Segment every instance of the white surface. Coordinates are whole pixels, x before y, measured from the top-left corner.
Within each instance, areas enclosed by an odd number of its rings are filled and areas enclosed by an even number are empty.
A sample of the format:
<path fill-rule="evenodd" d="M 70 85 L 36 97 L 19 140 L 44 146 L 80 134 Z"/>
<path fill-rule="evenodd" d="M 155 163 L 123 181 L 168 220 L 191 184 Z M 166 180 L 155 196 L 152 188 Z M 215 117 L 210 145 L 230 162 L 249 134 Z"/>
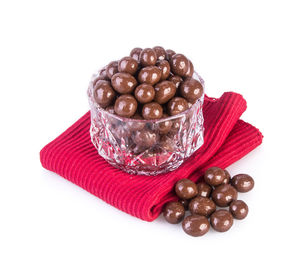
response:
<path fill-rule="evenodd" d="M 299 76 L 300 72 L 299 11 L 295 1 L 74 1 L 0 1 L 0 91 L 1 95 L 0 108 L 1 135 L 0 156 L 0 279 L 182 279 L 186 276 L 201 279 L 299 279 L 299 184 Z M 180 226 L 167 224 L 161 217 L 150 224 L 134 218 L 112 207 L 53 173 L 43 170 L 39 162 L 39 150 L 87 111 L 86 88 L 91 75 L 96 69 L 112 60 L 127 55 L 134 46 L 148 47 L 161 45 L 183 53 L 192 59 L 197 70 L 206 81 L 207 95 L 218 97 L 225 91 L 232 90 L 243 94 L 249 104 L 243 118 L 260 128 L 265 137 L 262 146 L 228 169 L 233 174 L 242 172 L 251 174 L 256 180 L 255 190 L 240 197 L 248 203 L 250 211 L 246 220 L 236 222 L 229 232 L 222 234 L 212 232 L 201 238 L 193 238 L 184 234 Z"/>

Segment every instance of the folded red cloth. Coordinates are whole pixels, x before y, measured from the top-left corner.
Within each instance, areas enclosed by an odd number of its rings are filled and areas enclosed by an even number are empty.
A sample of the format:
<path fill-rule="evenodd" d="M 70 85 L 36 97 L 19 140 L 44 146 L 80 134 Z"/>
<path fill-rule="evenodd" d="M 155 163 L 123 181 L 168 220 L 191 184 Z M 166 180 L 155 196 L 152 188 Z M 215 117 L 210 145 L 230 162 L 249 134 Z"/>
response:
<path fill-rule="evenodd" d="M 243 157 L 262 142 L 262 135 L 257 128 L 238 119 L 246 109 L 246 103 L 242 96 L 231 92 L 223 93 L 222 98 L 216 99 L 206 97 L 203 110 L 205 128 L 204 143 L 202 147 L 178 169 L 170 173 L 154 176 L 131 175 L 113 167 L 104 160 L 98 153 L 91 142 L 89 133 L 90 125 L 90 116 L 88 112 L 62 134 L 43 148 L 40 153 L 42 165 L 47 169 L 60 175 L 121 210 L 147 221 L 153 221 L 160 213 L 163 205 L 167 202 L 176 199 L 172 190 L 176 181 L 182 178 L 189 178 L 196 181 L 202 176 L 205 169 L 212 166 L 217 166 L 224 168 Z"/>

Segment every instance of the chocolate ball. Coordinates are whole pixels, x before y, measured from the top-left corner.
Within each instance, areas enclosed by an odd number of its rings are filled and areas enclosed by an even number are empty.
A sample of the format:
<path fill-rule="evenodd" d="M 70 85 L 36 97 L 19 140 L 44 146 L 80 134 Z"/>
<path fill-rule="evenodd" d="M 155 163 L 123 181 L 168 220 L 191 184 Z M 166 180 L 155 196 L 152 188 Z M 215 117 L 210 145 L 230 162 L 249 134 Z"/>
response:
<path fill-rule="evenodd" d="M 188 104 L 186 100 L 186 99 L 179 97 L 174 97 L 168 102 L 167 107 L 168 112 L 171 116 L 179 114 L 187 110 L 188 108 Z"/>
<path fill-rule="evenodd" d="M 114 107 L 114 112 L 115 110 L 116 114 L 122 117 L 126 117 L 128 118 L 134 115 L 136 111 L 137 107 L 137 102 L 135 98 L 133 96 L 129 95 L 121 95 L 116 99 Z"/>
<path fill-rule="evenodd" d="M 151 102 L 154 99 L 155 95 L 155 91 L 153 87 L 151 85 L 147 84 L 143 83 L 145 84 L 140 84 L 140 85 L 136 87 L 135 92 L 135 97 L 137 100 L 138 101 L 143 104 Z"/>
<path fill-rule="evenodd" d="M 168 80 L 173 82 L 175 84 L 176 88 L 179 88 L 180 85 L 183 80 L 180 76 L 176 75 L 172 75 L 174 76 L 170 76 Z"/>
<path fill-rule="evenodd" d="M 184 217 L 185 213 L 185 210 L 183 206 L 180 202 L 168 202 L 164 207 L 163 211 L 163 215 L 167 222 L 171 223 L 172 224 L 176 224 L 182 221 Z"/>
<path fill-rule="evenodd" d="M 128 94 L 132 92 L 135 88 L 137 84 L 137 82 L 135 78 L 131 75 L 127 73 L 117 73 L 111 77 L 111 83 L 114 89 L 121 94 Z"/>
<path fill-rule="evenodd" d="M 94 98 L 97 103 L 102 107 L 104 108 L 110 105 L 114 99 L 116 95 L 115 91 L 113 89 L 108 81 L 101 80 L 103 81 L 98 81 L 95 88 L 94 89 Z"/>
<path fill-rule="evenodd" d="M 113 61 L 109 63 L 106 68 L 106 74 L 109 79 L 111 79 L 113 75 L 116 75 L 114 74 L 118 73 L 118 61 Z"/>
<path fill-rule="evenodd" d="M 230 184 L 231 180 L 231 176 L 229 172 L 226 170 L 224 170 L 226 178 L 225 176 L 225 179 L 223 180 L 223 184 Z"/>
<path fill-rule="evenodd" d="M 211 196 L 212 196 L 213 201 L 215 202 L 217 206 L 223 207 L 227 207 L 232 201 L 237 200 L 238 193 L 237 192 L 235 188 L 228 184 L 222 184 L 214 189 Z"/>
<path fill-rule="evenodd" d="M 142 129 L 144 130 L 139 130 L 135 132 L 135 134 L 133 138 L 135 143 L 139 146 L 148 148 L 153 146 L 158 142 L 159 138 L 157 134 L 147 129 Z"/>
<path fill-rule="evenodd" d="M 246 174 L 238 174 L 233 177 L 231 181 L 232 185 L 236 188 L 238 192 L 240 192 L 244 193 L 249 191 L 253 189 L 254 185 L 254 181 L 252 177 Z"/>
<path fill-rule="evenodd" d="M 176 87 L 174 83 L 170 81 L 163 81 L 155 85 L 154 90 L 155 88 L 155 97 L 154 99 L 157 103 L 162 104 L 166 103 L 172 98 L 173 98 L 176 92 Z"/>
<path fill-rule="evenodd" d="M 184 199 L 180 199 L 179 201 L 183 206 L 185 210 L 188 210 L 189 208 L 189 204 L 190 200 Z"/>
<path fill-rule="evenodd" d="M 198 194 L 198 192 L 196 184 L 192 181 L 188 179 L 182 179 L 178 181 L 175 186 L 175 191 L 177 196 L 182 199 L 190 199 L 194 197 Z"/>
<path fill-rule="evenodd" d="M 208 220 L 206 217 L 197 215 L 192 215 L 188 216 L 183 220 L 182 227 L 185 233 L 194 237 L 197 237 L 202 236 L 208 232 L 210 228 L 210 225 Z"/>
<path fill-rule="evenodd" d="M 176 52 L 170 49 L 167 49 L 166 52 L 167 56 L 166 57 L 167 60 L 171 60 L 171 59 L 176 53 Z"/>
<path fill-rule="evenodd" d="M 213 228 L 215 230 L 219 232 L 225 232 L 229 230 L 233 224 L 233 218 L 231 214 L 226 210 L 217 210 L 211 215 L 210 220 L 211 225 Z"/>
<path fill-rule="evenodd" d="M 153 49 L 149 48 L 144 48 L 140 54 L 140 62 L 142 66 L 152 66 L 156 64 L 157 58 L 156 52 Z"/>
<path fill-rule="evenodd" d="M 141 83 L 146 83 L 152 85 L 153 85 L 160 81 L 161 77 L 161 70 L 156 66 L 149 66 L 141 69 L 138 75 L 138 81 Z"/>
<path fill-rule="evenodd" d="M 162 121 L 158 123 L 158 129 L 161 135 L 162 134 L 166 134 L 171 130 L 172 124 L 173 126 L 172 120 L 165 120 L 167 121 Z M 170 117 L 166 114 L 162 114 L 164 115 L 161 117 L 165 118 Z"/>
<path fill-rule="evenodd" d="M 102 68 L 99 72 L 99 76 L 98 79 L 101 80 L 109 80 L 108 75 L 107 77 L 106 68 L 108 67 L 106 67 Z"/>
<path fill-rule="evenodd" d="M 235 200 L 237 201 L 232 201 L 230 205 L 229 210 L 235 219 L 239 219 L 240 220 L 245 218 L 248 214 L 248 207 L 246 203 L 244 201 L 240 200 Z"/>
<path fill-rule="evenodd" d="M 198 194 L 199 196 L 209 198 L 212 191 L 212 187 L 204 182 L 205 181 L 202 181 L 197 184 L 198 192 Z"/>
<path fill-rule="evenodd" d="M 171 58 L 170 63 L 171 69 L 174 74 L 181 76 L 185 76 L 189 68 L 189 62 L 187 58 L 182 54 L 176 54 Z"/>
<path fill-rule="evenodd" d="M 118 71 L 121 72 L 128 73 L 132 75 L 134 75 L 136 72 L 138 68 L 138 62 L 133 58 L 129 56 L 125 56 L 127 57 L 123 57 L 120 61 L 119 59 L 118 66 Z"/>
<path fill-rule="evenodd" d="M 205 197 L 197 196 L 190 201 L 189 205 L 189 209 L 192 214 L 205 216 L 208 217 L 216 210 L 216 206 L 214 202 L 210 199 Z"/>
<path fill-rule="evenodd" d="M 188 78 L 180 84 L 179 90 L 182 97 L 186 98 L 188 101 L 193 103 L 201 97 L 203 93 L 203 88 L 200 82 L 192 78 Z"/>
<path fill-rule="evenodd" d="M 127 128 L 131 131 L 134 131 L 141 130 L 145 127 L 146 123 L 145 122 L 133 121 L 136 120 L 143 120 L 143 118 L 137 113 L 135 113 L 131 118 L 135 120 L 131 121 L 128 121 L 126 124 Z"/>
<path fill-rule="evenodd" d="M 220 168 L 216 167 L 212 167 L 206 170 L 204 175 L 204 179 L 206 183 L 212 186 L 216 186 L 222 184 L 226 176 L 225 171 Z"/>
<path fill-rule="evenodd" d="M 136 60 L 138 63 L 139 61 L 141 51 L 142 53 L 142 48 L 137 48 L 139 47 L 132 49 L 130 53 L 130 56 Z"/>
<path fill-rule="evenodd" d="M 153 49 L 155 52 L 158 60 L 162 60 L 166 59 L 167 54 L 166 53 L 165 49 L 163 47 L 159 46 L 155 46 L 154 48 L 153 46 Z"/>
<path fill-rule="evenodd" d="M 156 65 L 161 71 L 161 77 L 160 81 L 165 80 L 169 77 L 170 73 L 170 65 L 168 61 L 164 60 L 161 60 L 157 62 Z"/>
<path fill-rule="evenodd" d="M 185 77 L 192 77 L 194 73 L 194 67 L 191 61 L 189 59 L 188 62 L 188 69 L 185 75 Z"/>
<path fill-rule="evenodd" d="M 155 102 L 151 102 L 144 105 L 142 111 L 142 115 L 146 120 L 157 119 L 161 118 L 163 114 L 163 108 L 159 104 Z"/>

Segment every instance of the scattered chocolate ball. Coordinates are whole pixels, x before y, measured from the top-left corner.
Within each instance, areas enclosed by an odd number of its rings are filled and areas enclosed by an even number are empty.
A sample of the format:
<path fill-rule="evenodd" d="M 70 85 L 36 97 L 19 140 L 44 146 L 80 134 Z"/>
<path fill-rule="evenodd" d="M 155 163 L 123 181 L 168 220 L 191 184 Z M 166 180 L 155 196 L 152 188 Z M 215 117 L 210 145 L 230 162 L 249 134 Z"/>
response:
<path fill-rule="evenodd" d="M 166 59 L 167 54 L 166 53 L 165 49 L 163 47 L 159 46 L 155 46 L 154 48 L 153 46 L 153 49 L 156 54 L 158 60 L 162 60 Z"/>
<path fill-rule="evenodd" d="M 217 206 L 224 207 L 229 206 L 229 205 L 232 201 L 237 200 L 237 196 L 238 196 L 237 192 L 235 188 L 228 184 L 224 184 L 217 186 L 213 191 L 211 196 L 212 196 L 213 201 L 215 202 Z"/>
<path fill-rule="evenodd" d="M 188 100 L 188 101 L 193 103 L 201 97 L 203 93 L 203 88 L 200 82 L 192 78 L 188 78 L 180 84 L 180 88 L 179 89 L 182 96 Z"/>
<path fill-rule="evenodd" d="M 160 104 L 162 104 L 166 103 L 172 98 L 173 98 L 176 92 L 176 87 L 174 83 L 170 81 L 163 81 L 155 85 L 155 101 Z"/>
<path fill-rule="evenodd" d="M 113 61 L 109 63 L 106 68 L 106 74 L 109 79 L 111 79 L 113 75 L 116 75 L 114 74 L 118 73 L 118 61 Z"/>
<path fill-rule="evenodd" d="M 182 221 L 184 217 L 185 213 L 185 210 L 183 205 L 179 202 L 170 202 L 166 204 L 163 211 L 163 215 L 167 222 L 171 223 L 172 224 L 176 224 Z"/>
<path fill-rule="evenodd" d="M 134 115 L 136 111 L 137 107 L 137 102 L 135 98 L 133 96 L 129 95 L 122 95 L 117 98 L 114 106 L 114 110 L 116 113 L 118 115 L 122 117 L 130 117 Z"/>
<path fill-rule="evenodd" d="M 216 167 L 212 167 L 206 170 L 204 175 L 204 179 L 206 183 L 212 186 L 216 186 L 222 184 L 226 176 L 225 171 L 220 168 Z"/>
<path fill-rule="evenodd" d="M 198 194 L 199 196 L 209 198 L 211 194 L 212 190 L 212 187 L 204 182 L 205 181 L 202 181 L 197 184 L 198 192 Z"/>
<path fill-rule="evenodd" d="M 133 92 L 137 84 L 137 82 L 135 78 L 131 75 L 127 73 L 116 73 L 116 74 L 112 76 L 111 81 L 112 86 L 118 93 L 123 94 L 128 94 Z"/>
<path fill-rule="evenodd" d="M 144 130 L 139 130 L 135 132 L 134 138 L 134 142 L 140 147 L 144 147 L 148 148 L 154 146 L 158 141 L 158 135 L 152 131 L 147 129 L 142 129 Z"/>
<path fill-rule="evenodd" d="M 119 59 L 118 66 L 118 71 L 121 72 L 128 73 L 132 75 L 134 75 L 136 72 L 138 68 L 138 62 L 134 58 L 126 56 L 127 57 L 123 57 L 120 61 Z"/>
<path fill-rule="evenodd" d="M 166 51 L 167 57 L 166 55 L 167 60 L 171 60 L 171 59 L 176 53 L 176 52 L 170 49 L 167 49 Z"/>
<path fill-rule="evenodd" d="M 135 48 L 130 52 L 130 56 L 136 60 L 138 63 L 139 61 L 141 51 L 142 53 L 142 48 Z"/>
<path fill-rule="evenodd" d="M 210 225 L 208 220 L 206 217 L 197 215 L 191 215 L 189 216 L 188 216 L 183 220 L 182 227 L 185 233 L 186 233 L 189 235 L 196 237 L 202 236 L 208 232 L 210 227 Z"/>
<path fill-rule="evenodd" d="M 169 115 L 171 115 L 171 116 L 179 114 L 187 110 L 188 108 L 188 104 L 186 100 L 186 99 L 179 97 L 174 97 L 168 102 L 167 106 Z"/>
<path fill-rule="evenodd" d="M 216 206 L 214 202 L 210 199 L 205 197 L 197 196 L 190 201 L 189 205 L 189 209 L 192 214 L 200 215 L 208 217 L 215 211 L 216 211 Z"/>
<path fill-rule="evenodd" d="M 198 194 L 198 190 L 196 184 L 192 181 L 188 179 L 182 179 L 177 182 L 175 186 L 175 191 L 177 196 L 182 199 L 190 199 L 194 197 Z"/>
<path fill-rule="evenodd" d="M 102 107 L 104 108 L 110 105 L 114 99 L 116 95 L 115 92 L 108 81 L 103 80 L 99 80 L 101 81 L 98 81 L 94 89 L 94 98 L 97 103 Z"/>
<path fill-rule="evenodd" d="M 183 80 L 180 76 L 176 75 L 169 77 L 169 80 L 173 82 L 175 84 L 176 88 L 179 88 L 180 85 Z"/>
<path fill-rule="evenodd" d="M 136 87 L 135 92 L 135 97 L 137 100 L 139 102 L 143 104 L 151 102 L 154 99 L 155 95 L 155 91 L 153 87 L 153 86 L 143 83 L 145 84 L 140 84 L 140 85 Z"/>
<path fill-rule="evenodd" d="M 229 172 L 226 170 L 224 170 L 226 178 L 225 176 L 225 178 L 222 183 L 225 184 L 230 184 L 231 180 L 231 176 Z"/>
<path fill-rule="evenodd" d="M 168 61 L 164 60 L 161 60 L 157 62 L 156 66 L 160 69 L 161 73 L 161 77 L 160 81 L 165 80 L 169 77 L 170 73 L 170 65 Z"/>
<path fill-rule="evenodd" d="M 225 232 L 229 230 L 233 224 L 233 218 L 231 214 L 226 210 L 217 210 L 211 215 L 210 219 L 211 227 L 212 225 L 213 229 L 219 232 Z"/>
<path fill-rule="evenodd" d="M 182 54 L 177 54 L 173 55 L 170 61 L 170 63 L 171 69 L 173 73 L 180 76 L 184 76 L 185 77 L 187 72 L 189 68 L 189 62 L 187 58 Z"/>
<path fill-rule="evenodd" d="M 183 206 L 186 211 L 187 209 L 188 211 L 189 207 L 190 200 L 184 199 L 180 199 L 179 201 Z"/>
<path fill-rule="evenodd" d="M 155 66 L 149 66 L 141 69 L 138 75 L 138 81 L 141 83 L 146 83 L 152 85 L 153 85 L 159 82 L 161 78 L 161 71 L 159 67 Z"/>
<path fill-rule="evenodd" d="M 140 54 L 140 62 L 142 66 L 151 66 L 155 65 L 156 61 L 157 61 L 157 57 L 156 53 L 153 49 L 149 48 L 146 48 L 142 50 Z"/>
<path fill-rule="evenodd" d="M 254 185 L 254 181 L 252 177 L 246 174 L 238 174 L 233 177 L 231 181 L 232 181 L 232 185 L 235 187 L 238 192 L 240 192 L 244 193 L 249 191 L 253 189 Z"/>
<path fill-rule="evenodd" d="M 232 215 L 235 219 L 239 219 L 240 220 L 245 218 L 248 214 L 248 207 L 246 203 L 244 201 L 240 200 L 235 200 L 237 201 L 232 201 L 230 205 L 229 209 Z"/>
<path fill-rule="evenodd" d="M 167 121 L 162 121 L 158 123 L 158 128 L 160 133 L 162 134 L 166 134 L 170 131 L 173 124 L 172 120 L 165 120 Z M 170 117 L 168 115 L 164 113 L 163 115 L 163 119 L 164 118 Z"/>
<path fill-rule="evenodd" d="M 160 104 L 159 104 L 155 102 L 151 102 L 144 105 L 142 111 L 142 116 L 147 120 L 155 119 L 159 119 L 162 117 L 163 113 L 163 109 Z"/>

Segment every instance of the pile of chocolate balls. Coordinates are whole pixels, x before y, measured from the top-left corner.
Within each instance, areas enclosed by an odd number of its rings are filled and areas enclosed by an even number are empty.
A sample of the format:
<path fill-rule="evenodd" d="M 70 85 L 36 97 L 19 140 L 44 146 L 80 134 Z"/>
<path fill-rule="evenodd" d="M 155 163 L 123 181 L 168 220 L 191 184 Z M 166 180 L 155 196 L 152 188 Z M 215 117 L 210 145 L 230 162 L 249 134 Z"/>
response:
<path fill-rule="evenodd" d="M 117 61 L 113 61 L 99 71 L 98 75 L 93 82 L 93 97 L 95 102 L 102 108 L 121 117 L 150 120 L 164 118 L 182 113 L 192 106 L 203 94 L 203 88 L 200 82 L 192 77 L 194 73 L 194 68 L 192 62 L 182 54 L 178 54 L 171 50 L 166 50 L 162 47 L 157 46 L 153 48 L 135 48 L 130 52 L 130 56 L 126 56 Z"/>
<path fill-rule="evenodd" d="M 183 230 L 188 234 L 195 237 L 204 235 L 209 231 L 210 227 L 219 232 L 225 232 L 229 230 L 233 224 L 234 218 L 240 220 L 245 218 L 248 213 L 248 206 L 243 200 L 237 200 L 239 191 L 243 193 L 250 191 L 254 186 L 254 181 L 252 177 L 246 174 L 238 174 L 231 178 L 229 171 L 216 167 L 212 167 L 206 170 L 203 180 L 196 184 L 192 181 L 187 179 L 183 179 L 177 182 L 175 186 L 175 192 L 179 199 L 177 202 L 170 202 L 165 205 L 163 211 L 163 215 L 167 222 L 174 224 L 180 223 L 183 219 L 182 226 Z M 186 210 L 190 211 L 191 215 L 185 217 Z M 230 209 L 217 209 L 217 207 L 223 208 L 228 207 Z"/>

